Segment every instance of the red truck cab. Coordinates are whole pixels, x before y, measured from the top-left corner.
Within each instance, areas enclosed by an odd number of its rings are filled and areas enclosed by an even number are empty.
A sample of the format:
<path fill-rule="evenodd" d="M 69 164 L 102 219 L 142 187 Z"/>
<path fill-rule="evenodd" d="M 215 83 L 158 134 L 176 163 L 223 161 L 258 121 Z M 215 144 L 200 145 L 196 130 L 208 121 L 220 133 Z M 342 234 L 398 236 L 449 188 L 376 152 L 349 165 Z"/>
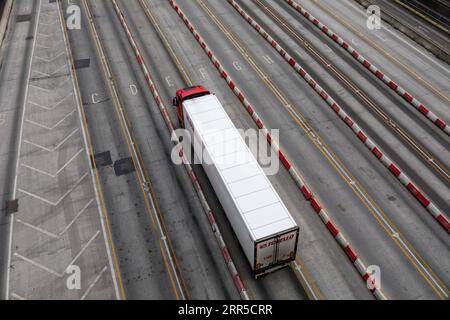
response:
<path fill-rule="evenodd" d="M 184 122 L 183 107 L 182 105 L 184 101 L 195 98 L 210 94 L 210 92 L 202 86 L 200 85 L 196 85 L 198 86 L 194 86 L 178 90 L 176 93 L 176 95 L 173 99 L 173 105 L 178 108 L 177 109 L 177 113 L 180 125 L 180 126 L 184 128 Z"/>

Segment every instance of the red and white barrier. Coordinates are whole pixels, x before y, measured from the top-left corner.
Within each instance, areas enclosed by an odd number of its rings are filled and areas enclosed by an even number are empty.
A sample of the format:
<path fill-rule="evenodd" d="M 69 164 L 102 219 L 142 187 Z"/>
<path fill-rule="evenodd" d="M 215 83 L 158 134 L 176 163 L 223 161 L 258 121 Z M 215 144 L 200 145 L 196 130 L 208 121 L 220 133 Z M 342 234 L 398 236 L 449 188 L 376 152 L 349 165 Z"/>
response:
<path fill-rule="evenodd" d="M 429 120 L 442 130 L 448 135 L 450 135 L 450 126 L 448 125 L 433 112 L 422 103 L 403 88 L 396 82 L 390 78 L 383 72 L 371 63 L 346 41 L 312 15 L 297 3 L 292 0 L 283 0 L 286 2 L 292 7 L 306 18 L 310 22 L 343 48 L 356 60 L 372 73 L 386 85 L 400 96 L 416 109 Z"/>
<path fill-rule="evenodd" d="M 440 224 L 450 234 L 450 221 L 430 198 L 425 195 L 417 186 L 375 143 L 343 109 L 312 77 L 308 74 L 302 66 L 298 64 L 296 60 L 292 57 L 253 19 L 233 0 L 227 0 L 253 28 L 290 64 L 301 76 L 322 98 L 347 125 L 352 129 L 354 133 L 359 139 L 375 156 L 414 196 Z"/>
<path fill-rule="evenodd" d="M 182 19 L 197 41 L 201 46 L 213 64 L 227 83 L 229 87 L 238 98 L 259 128 L 260 128 L 274 151 L 278 153 L 280 160 L 301 191 L 304 197 L 309 203 L 346 254 L 361 276 L 370 286 L 370 290 L 377 299 L 386 299 L 382 291 L 378 289 L 374 278 L 368 273 L 365 265 L 354 249 L 346 239 L 346 238 L 336 225 L 331 219 L 326 211 L 315 197 L 296 169 L 272 137 L 264 123 L 243 93 L 232 79 L 201 36 L 174 0 L 168 0 L 174 9 Z"/>
<path fill-rule="evenodd" d="M 173 138 L 172 140 L 176 146 L 178 153 L 189 176 L 199 198 L 202 206 L 207 215 L 209 221 L 213 232 L 221 250 L 225 261 L 234 283 L 240 295 L 243 300 L 249 300 L 250 298 L 247 290 L 236 268 L 230 253 L 223 238 L 213 212 L 208 203 L 197 177 L 184 153 L 181 143 L 178 142 L 179 140 L 176 136 L 173 124 L 166 107 L 157 89 L 144 59 L 133 37 L 122 12 L 116 1 L 117 0 L 111 0 L 116 13 L 131 45 L 135 54 L 137 60 L 143 72 L 147 84 L 161 113 L 170 133 Z"/>

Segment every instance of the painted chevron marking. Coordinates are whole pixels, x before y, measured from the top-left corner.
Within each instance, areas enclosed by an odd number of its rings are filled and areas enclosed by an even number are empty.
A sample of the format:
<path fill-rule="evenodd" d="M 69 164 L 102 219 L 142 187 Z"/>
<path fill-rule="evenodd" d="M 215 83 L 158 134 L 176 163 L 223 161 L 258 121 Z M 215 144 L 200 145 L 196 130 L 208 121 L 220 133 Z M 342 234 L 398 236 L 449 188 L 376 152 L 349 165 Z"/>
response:
<path fill-rule="evenodd" d="M 57 278 L 61 278 L 64 277 L 65 271 L 66 271 L 68 267 L 72 266 L 78 259 L 86 250 L 90 245 L 98 236 L 100 234 L 100 230 L 97 230 L 97 231 L 91 238 L 83 247 L 80 251 L 75 257 L 67 266 L 61 274 L 56 271 L 33 260 L 26 257 L 18 253 L 14 253 L 14 256 L 28 263 L 57 277 Z"/>
<path fill-rule="evenodd" d="M 27 299 L 15 293 L 11 293 L 11 297 L 15 299 L 24 301 L 27 300 Z"/>
<path fill-rule="evenodd" d="M 43 229 L 39 227 L 26 222 L 16 217 L 15 220 L 15 222 L 17 222 L 23 225 L 36 231 L 46 235 L 52 238 L 57 239 L 58 239 L 58 236 L 55 234 Z"/>
<path fill-rule="evenodd" d="M 29 87 L 37 89 L 42 91 L 49 92 L 51 91 L 49 90 L 35 85 L 31 85 L 30 83 Z"/>
<path fill-rule="evenodd" d="M 44 46 L 40 44 L 36 44 L 36 47 L 39 48 L 48 49 L 52 49 L 50 47 Z"/>
<path fill-rule="evenodd" d="M 86 213 L 87 208 L 94 202 L 94 199 L 91 199 L 80 211 L 72 220 L 58 235 L 60 237 L 68 231 L 71 227 L 78 219 L 85 211 Z"/>
<path fill-rule="evenodd" d="M 63 170 L 79 156 L 84 150 L 85 149 L 80 149 L 75 155 L 55 173 L 53 174 L 47 172 L 22 163 L 21 166 L 31 170 L 47 176 L 52 178 L 56 178 Z"/>
<path fill-rule="evenodd" d="M 70 112 L 54 125 L 51 127 L 44 125 L 32 120 L 28 119 L 27 118 L 26 122 L 42 128 L 46 129 L 50 131 L 55 129 L 56 128 L 68 118 L 74 114 L 77 110 L 75 109 Z"/>
<path fill-rule="evenodd" d="M 38 70 L 33 70 L 33 72 L 41 74 L 45 76 L 45 77 L 49 77 L 53 76 L 57 73 L 68 66 L 67 65 L 66 63 L 60 67 L 56 70 L 49 74 L 44 72 L 42 72 Z"/>
<path fill-rule="evenodd" d="M 55 20 L 57 21 L 49 22 L 51 23 L 42 22 L 41 20 L 40 24 L 43 25 L 47 26 L 51 26 L 59 22 L 60 21 Z"/>
<path fill-rule="evenodd" d="M 33 101 L 28 101 L 29 104 L 33 105 L 48 111 L 52 111 L 53 110 L 66 100 L 68 98 L 74 95 L 72 94 L 74 93 L 69 93 L 69 94 L 59 101 L 50 107 L 49 106 L 45 106 Z M 35 87 L 37 88 L 46 91 L 48 91 L 49 90 L 41 88 L 39 87 Z"/>
<path fill-rule="evenodd" d="M 79 128 L 77 128 L 71 133 L 63 140 L 59 143 L 53 148 L 48 148 L 32 142 L 27 140 L 24 140 L 23 142 L 30 145 L 34 146 L 41 149 L 52 153 L 56 151 L 66 142 L 74 135 L 79 131 Z"/>
<path fill-rule="evenodd" d="M 90 245 L 98 236 L 100 234 L 100 230 L 97 230 L 97 231 L 92 237 L 83 247 L 81 250 L 69 264 L 64 271 L 65 272 L 70 265 L 71 267 L 86 250 Z"/>
<path fill-rule="evenodd" d="M 34 266 L 47 272 L 61 279 L 62 275 L 55 271 L 43 265 L 32 260 L 21 255 L 17 253 L 14 253 L 14 256 L 24 261 L 29 263 Z"/>
<path fill-rule="evenodd" d="M 53 202 L 35 194 L 27 191 L 23 189 L 18 189 L 18 191 L 24 194 L 34 198 L 50 205 L 55 207 L 59 205 L 69 194 L 73 192 L 84 179 L 85 178 L 90 174 L 87 172 L 76 182 L 74 186 L 67 191 L 57 202 Z"/>
<path fill-rule="evenodd" d="M 63 51 L 53 57 L 49 59 L 43 58 L 36 55 L 33 57 L 35 58 L 42 61 L 49 63 L 53 61 L 61 56 L 65 54 L 65 52 Z"/>

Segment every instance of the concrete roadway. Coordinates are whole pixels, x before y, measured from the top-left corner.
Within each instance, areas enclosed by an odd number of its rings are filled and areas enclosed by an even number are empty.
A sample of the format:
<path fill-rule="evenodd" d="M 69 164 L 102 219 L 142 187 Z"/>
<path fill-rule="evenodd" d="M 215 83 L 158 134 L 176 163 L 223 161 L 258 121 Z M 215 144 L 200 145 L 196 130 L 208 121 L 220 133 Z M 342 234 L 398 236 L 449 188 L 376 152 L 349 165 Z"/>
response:
<path fill-rule="evenodd" d="M 32 42 L 30 67 L 23 70 L 27 75 L 18 87 L 24 87 L 23 105 L 17 104 L 16 108 L 22 113 L 18 127 L 12 126 L 8 129 L 18 129 L 13 133 L 19 137 L 19 148 L 14 185 L 9 199 L 17 199 L 19 209 L 10 211 L 10 241 L 4 244 L 9 245 L 8 268 L 2 271 L 6 272 L 5 294 L 7 299 L 118 299 L 118 289 L 101 210 L 91 173 L 90 165 L 79 117 L 76 95 L 72 80 L 57 3 L 35 2 L 35 32 L 28 33 L 29 38 L 20 39 Z M 32 7 L 28 2 L 17 2 L 14 12 L 29 11 Z M 18 76 L 20 69 L 1 70 Z M 1 100 L 2 109 L 8 107 L 7 101 Z M 21 23 L 16 18 L 15 23 Z"/>
<path fill-rule="evenodd" d="M 324 226 L 315 217 L 307 213 L 310 209 L 308 205 L 298 193 L 294 184 L 285 172 L 281 171 L 272 181 L 288 207 L 293 212 L 301 211 L 306 213 L 300 216 L 296 215 L 302 231 L 302 241 L 311 240 L 307 249 L 310 253 L 306 254 L 299 250 L 300 256 L 312 273 L 321 273 L 320 277 L 314 279 L 318 281 L 320 286 L 324 291 L 324 296 L 328 298 L 371 298 L 370 294 L 364 287 L 363 282 L 354 281 L 356 276 L 353 267 L 348 263 L 347 259 L 339 249 L 332 238 L 324 230 Z M 170 39 L 174 38 L 174 46 L 178 54 L 182 59 L 196 82 L 204 84 L 220 97 L 231 117 L 238 127 L 245 128 L 256 128 L 256 126 L 246 113 L 241 108 L 236 98 L 228 89 L 221 78 L 217 74 L 198 45 L 192 42 L 192 38 L 187 31 L 180 27 L 176 17 L 164 0 L 154 6 L 155 13 L 160 18 Z M 139 6 L 132 11 L 127 16 L 133 16 L 135 21 L 139 18 Z M 155 46 L 155 42 L 148 38 L 147 43 L 149 55 Z M 162 56 L 155 60 L 155 65 L 161 65 L 166 56 Z M 276 274 L 260 280 L 272 282 Z M 169 76 L 174 79 L 168 72 L 160 75 L 162 80 Z M 252 291 L 263 291 L 255 286 Z M 171 95 L 167 95 L 168 102 Z M 143 29 L 144 24 L 139 29 Z"/>
<path fill-rule="evenodd" d="M 209 202 L 216 211 L 219 220 L 219 224 L 231 249 L 233 256 L 237 261 L 239 270 L 245 275 L 245 279 L 254 297 L 260 299 L 305 299 L 305 294 L 299 285 L 293 273 L 288 269 L 280 271 L 276 276 L 269 276 L 257 281 L 263 284 L 262 285 L 255 282 L 251 275 L 248 264 L 239 247 L 235 237 L 230 228 L 222 210 L 202 169 L 197 166 L 196 171 L 199 176 L 207 194 Z M 134 31 L 141 46 L 154 75 L 155 75 L 160 86 L 165 101 L 169 103 L 177 88 L 187 86 L 183 81 L 174 66 L 167 63 L 167 54 L 146 17 L 141 11 L 136 3 L 124 0 L 121 4 L 127 17 L 134 17 L 128 22 Z M 176 122 L 175 108 L 171 110 L 172 119 Z M 244 128 L 254 127 L 253 123 L 248 122 Z M 305 206 L 301 203 L 296 206 Z"/>
<path fill-rule="evenodd" d="M 437 299 L 443 294 L 427 282 L 436 279 L 445 291 L 450 282 L 450 256 L 441 253 L 448 252 L 450 242 L 448 236 L 418 203 L 359 142 L 350 131 L 227 2 L 216 0 L 204 1 L 212 7 L 229 31 L 234 33 L 265 74 L 273 80 L 298 112 L 302 113 L 351 174 L 359 189 L 365 191 L 370 200 L 364 201 L 357 196 L 354 184 L 348 182 L 324 156 L 310 138 L 286 112 L 282 104 L 196 1 L 179 1 L 180 5 L 221 60 L 271 129 L 281 128 L 281 144 L 365 261 L 381 267 L 382 288 L 389 298 L 410 299 Z M 110 59 L 123 103 L 127 111 L 171 239 L 191 299 L 238 299 L 237 295 L 207 221 L 184 170 L 170 161 L 171 144 L 161 117 L 148 91 L 138 65 L 109 2 L 93 1 L 93 8 L 104 45 Z M 83 30 L 69 33 L 76 60 L 89 59 L 90 64 L 77 70 L 95 154 L 108 152 L 99 171 L 101 186 L 104 192 L 126 296 L 131 299 L 169 299 L 173 296 L 148 214 L 145 210 L 134 173 L 116 176 L 114 161 L 129 157 L 104 81 L 94 45 L 88 35 L 87 22 Z M 317 17 L 350 40 L 373 62 L 399 77 L 398 81 L 413 92 L 446 120 L 450 119 L 448 108 L 448 66 L 425 53 L 404 36 L 385 26 L 377 33 L 364 33 L 365 18 L 361 10 L 351 2 L 315 1 L 305 4 Z M 270 179 L 300 226 L 299 258 L 323 296 L 328 299 L 369 299 L 373 298 L 353 266 L 296 188 L 288 174 L 283 169 Z M 250 13 L 260 19 L 271 33 L 276 32 L 285 48 L 293 52 L 311 72 L 382 146 L 438 203 L 445 212 L 449 212 L 449 195 L 447 186 L 406 148 L 343 87 L 277 27 L 261 11 L 252 9 Z M 306 22 L 283 4 L 275 3 L 277 10 L 297 27 L 308 40 L 318 45 L 322 52 L 354 79 L 401 124 L 414 125 L 414 137 L 428 146 L 448 166 L 448 140 L 431 125 L 409 110 L 402 101 L 389 93 Z M 256 127 L 175 12 L 165 0 L 150 2 L 151 9 L 158 17 L 176 52 L 195 82 L 206 86 L 219 97 L 237 127 L 248 129 Z M 26 73 L 24 59 L 31 56 L 31 41 L 10 41 L 5 58 L 6 66 L 0 72 L 0 77 L 10 76 L 0 87 L 0 93 L 10 92 L 14 95 L 0 94 L 0 134 L 9 137 L 10 144 L 0 144 L 1 169 L 6 181 L 0 194 L 5 200 L 10 198 L 14 167 L 17 141 L 13 140 L 20 127 L 20 108 L 9 109 L 4 106 L 23 103 L 26 77 L 10 77 L 12 70 L 23 70 L 13 75 Z M 249 266 L 202 169 L 197 166 L 196 171 L 215 211 L 226 241 L 253 299 L 303 299 L 307 296 L 291 270 L 285 269 L 256 281 L 252 279 Z M 119 1 L 168 106 L 176 89 L 186 85 L 137 1 Z M 419 271 L 399 243 L 399 239 L 410 241 L 405 247 L 415 250 L 429 266 Z M 9 33 L 20 39 L 31 32 L 33 22 L 15 23 Z M 98 281 L 87 298 L 101 297 L 98 286 L 111 293 L 114 285 Z M 13 10 L 30 11 L 32 1 L 20 0 Z M 42 121 L 46 127 L 52 127 L 50 120 L 37 113 L 33 122 Z M 13 278 L 16 289 L 24 283 L 23 271 Z M 47 298 L 16 291 L 14 298 Z M 375 50 L 364 41 L 386 47 L 391 53 Z M 9 228 L 8 217 L 1 214 L 0 228 Z M 24 138 L 40 139 L 34 132 L 24 130 Z M 24 257 L 21 242 L 19 249 L 12 252 L 16 258 Z M 28 174 L 18 179 L 19 186 L 27 185 Z M 27 163 L 23 170 L 36 167 L 38 162 Z M 338 18 L 323 13 L 332 11 L 342 15 Z M 56 65 L 38 71 L 48 74 Z M 8 248 L 2 247 L 2 256 L 7 258 Z M 32 239 L 27 234 L 14 242 Z M 84 164 L 71 162 L 78 171 Z M 82 228 L 87 233 L 97 224 L 90 222 L 91 228 Z M 47 254 L 33 247 L 29 252 Z M 55 231 L 60 220 L 52 220 Z M 172 119 L 176 121 L 175 110 L 171 110 Z M 59 297 L 62 289 L 52 292 Z M 249 6 L 252 0 L 240 1 Z M 76 142 L 67 145 L 77 148 Z M 7 121 L 15 116 L 17 121 Z"/>
<path fill-rule="evenodd" d="M 428 38 L 432 39 L 432 41 L 438 44 L 443 48 L 447 48 L 447 53 L 449 53 L 450 40 L 447 34 L 437 28 L 433 27 L 430 23 L 428 23 L 421 18 L 409 11 L 404 9 L 399 5 L 390 1 L 380 0 L 373 2 L 378 5 L 383 9 L 387 11 L 392 15 L 399 18 L 403 21 L 416 28 L 416 32 Z"/>
<path fill-rule="evenodd" d="M 287 4 L 281 6 L 273 6 L 291 22 L 297 30 L 301 30 L 304 37 L 325 57 L 351 79 L 358 79 L 356 82 L 360 89 L 367 93 L 396 123 L 402 126 L 418 144 L 427 149 L 438 162 L 448 170 L 450 163 L 449 159 L 450 153 L 448 149 L 448 138 L 418 112 L 401 99 L 398 95 L 391 91 L 374 76 L 348 55 L 330 39 L 291 9 Z M 446 206 L 445 199 L 447 194 L 438 192 L 450 184 L 450 178 L 431 169 L 428 165 L 429 160 L 418 156 L 414 151 L 403 145 L 403 140 L 392 134 L 392 130 L 387 129 L 383 121 L 376 118 L 374 113 L 364 105 L 355 102 L 351 99 L 347 99 L 345 108 L 361 124 L 371 121 L 376 121 L 378 125 L 367 125 L 363 127 L 393 158 L 397 162 L 402 162 L 402 154 L 407 154 L 407 159 L 415 159 L 401 165 L 411 177 L 433 198 L 440 199 L 442 206 Z M 292 53 L 303 52 L 300 60 L 303 64 L 310 65 L 312 70 L 320 70 L 320 74 L 328 88 L 332 88 L 337 79 L 327 76 L 327 70 L 313 60 L 311 61 L 309 56 L 302 48 L 298 48 L 298 44 L 287 38 L 283 32 L 271 22 L 267 28 L 278 33 L 287 47 L 293 47 Z M 407 79 L 399 77 L 397 81 L 407 84 Z M 265 15 L 258 10 L 257 16 L 264 19 Z M 434 104 L 430 104 L 429 108 L 434 108 Z M 445 117 L 449 112 L 444 112 Z M 401 152 L 396 149 L 401 148 Z"/>
<path fill-rule="evenodd" d="M 170 281 L 164 265 L 156 234 L 152 232 L 152 227 L 143 198 L 138 179 L 135 172 L 121 171 L 118 165 L 122 160 L 131 165 L 131 157 L 117 119 L 112 100 L 105 82 L 93 39 L 90 34 L 89 26 L 85 23 L 82 31 L 74 30 L 69 32 L 74 58 L 77 62 L 89 59 L 89 63 L 77 70 L 82 98 L 93 143 L 93 147 L 97 162 L 99 174 L 111 223 L 113 237 L 116 248 L 126 299 L 173 299 L 174 296 L 171 287 L 167 285 Z M 64 0 L 64 7 L 68 6 Z"/>
<path fill-rule="evenodd" d="M 101 36 L 112 65 L 123 103 L 127 111 L 135 135 L 136 141 L 140 148 L 144 162 L 151 178 L 154 190 L 168 231 L 169 237 L 173 245 L 183 278 L 188 289 L 189 297 L 193 299 L 238 299 L 239 295 L 231 281 L 223 261 L 222 255 L 216 243 L 206 218 L 196 196 L 191 184 L 182 167 L 175 166 L 170 159 L 172 145 L 170 141 L 170 137 L 152 97 L 149 93 L 124 33 L 109 2 L 92 2 L 94 12 Z M 149 297 L 139 292 L 140 286 L 147 285 L 149 291 L 159 291 L 143 278 L 140 283 L 129 283 L 130 289 L 139 297 Z M 136 263 L 135 268 L 146 268 L 148 260 L 134 260 L 128 263 Z M 119 235 L 125 242 L 128 235 L 123 233 Z M 147 227 L 147 232 L 152 232 L 151 228 Z M 147 248 L 143 242 L 142 249 Z M 134 251 L 128 252 L 134 256 Z M 150 220 L 145 224 L 149 226 Z"/>
<path fill-rule="evenodd" d="M 435 112 L 443 117 L 446 121 L 450 120 L 448 112 L 448 102 L 450 98 L 450 84 L 448 80 L 450 73 L 448 65 L 436 58 L 429 52 L 401 33 L 394 29 L 388 23 L 383 23 L 380 30 L 366 30 L 366 24 L 367 18 L 361 6 L 350 0 L 336 2 L 331 0 L 324 0 L 320 1 L 314 0 L 303 4 L 307 10 L 320 19 L 324 23 L 333 27 L 333 30 L 353 43 L 364 56 L 384 70 L 391 77 L 400 80 L 404 87 L 415 93 L 418 99 L 433 108 Z"/>
<path fill-rule="evenodd" d="M 11 23 L 2 49 L 4 53 L 0 75 L 0 83 L 2 84 L 0 88 L 1 105 L 0 118 L 0 134 L 2 138 L 0 145 L 0 170 L 1 174 L 0 193 L 1 212 L 0 217 L 0 241 L 1 247 L 0 263 L 1 288 L 2 286 L 1 298 L 6 298 L 6 292 L 7 273 L 9 253 L 10 217 L 6 213 L 6 201 L 11 199 L 13 192 L 13 185 L 14 179 L 18 140 L 18 135 L 15 133 L 19 131 L 21 114 L 19 105 L 23 105 L 23 97 L 25 89 L 24 83 L 26 83 L 26 71 L 29 67 L 31 55 L 32 41 L 26 39 L 29 34 L 33 34 L 36 20 L 37 2 L 29 1 L 19 1 L 12 12 L 12 16 L 32 14 L 32 20 L 19 23 Z M 15 69 L 17 73 L 10 72 Z M 7 45 L 5 41 L 9 41 Z"/>
<path fill-rule="evenodd" d="M 262 83 L 254 74 L 252 70 L 223 35 L 197 5 L 183 1 L 179 1 L 182 7 L 230 72 L 232 76 L 245 91 L 270 127 L 281 128 L 282 143 L 297 165 L 303 172 L 339 224 L 363 257 L 368 263 L 380 265 L 384 278 L 385 290 L 388 296 L 404 298 L 437 298 L 436 293 L 410 262 L 390 236 L 356 196 L 331 166 L 324 162 L 323 158 L 298 129 L 297 125 L 282 112 L 278 110 L 280 103 L 267 90 L 261 90 Z M 448 283 L 448 257 L 439 255 L 448 248 L 448 240 L 445 234 L 402 186 L 390 176 L 382 166 L 368 152 L 328 108 L 318 109 L 314 106 L 323 104 L 320 98 L 311 92 L 308 86 L 293 73 L 289 66 L 260 39 L 255 37 L 255 33 L 237 13 L 225 2 L 211 1 L 229 29 L 239 34 L 242 41 L 257 57 L 257 61 L 282 88 L 315 127 L 320 129 L 319 133 L 360 183 L 364 189 L 369 190 L 374 203 L 394 222 L 387 223 L 404 234 L 408 240 L 419 239 L 420 254 L 428 256 L 426 261 L 432 264 L 432 268 Z M 338 92 L 342 102 L 348 95 L 343 88 L 333 84 L 337 88 L 329 92 Z M 187 33 L 173 32 L 174 37 L 185 37 Z M 171 29 L 175 28 L 172 22 L 165 21 Z M 326 78 L 321 71 L 319 76 Z M 203 55 L 205 64 L 209 63 Z M 302 95 L 298 97 L 299 87 Z M 433 238 L 428 241 L 428 235 Z"/>

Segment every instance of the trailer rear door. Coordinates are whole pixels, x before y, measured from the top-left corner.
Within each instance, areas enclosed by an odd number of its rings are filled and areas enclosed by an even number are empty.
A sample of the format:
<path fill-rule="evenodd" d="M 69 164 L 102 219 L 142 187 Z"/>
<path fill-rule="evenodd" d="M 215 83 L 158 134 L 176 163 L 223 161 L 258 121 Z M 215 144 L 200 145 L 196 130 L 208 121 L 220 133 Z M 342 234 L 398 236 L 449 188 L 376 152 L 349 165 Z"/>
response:
<path fill-rule="evenodd" d="M 275 267 L 284 263 L 291 261 L 295 258 L 297 248 L 298 228 L 285 234 L 279 235 L 273 238 L 265 240 L 261 242 L 257 243 L 256 247 L 255 264 L 255 273 L 257 274 L 263 270 L 270 269 L 271 267 Z"/>

